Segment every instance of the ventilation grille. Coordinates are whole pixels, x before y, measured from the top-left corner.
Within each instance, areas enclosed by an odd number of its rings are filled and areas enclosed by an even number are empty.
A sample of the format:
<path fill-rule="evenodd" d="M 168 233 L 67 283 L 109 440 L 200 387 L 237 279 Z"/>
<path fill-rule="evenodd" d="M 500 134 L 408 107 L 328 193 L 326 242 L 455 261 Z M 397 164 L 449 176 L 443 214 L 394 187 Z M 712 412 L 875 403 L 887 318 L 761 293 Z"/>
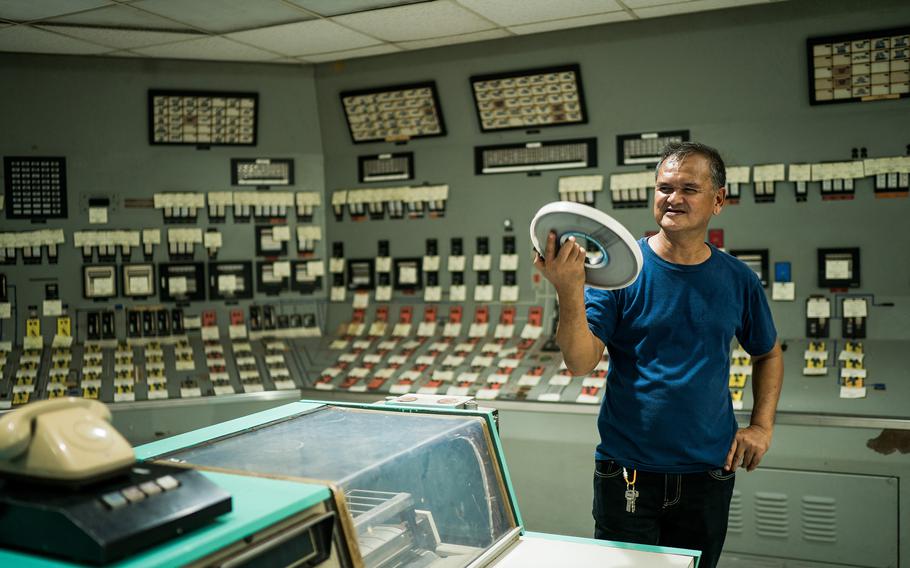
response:
<path fill-rule="evenodd" d="M 742 494 L 739 490 L 734 490 L 732 496 L 729 510 L 728 523 L 728 533 L 742 534 L 744 527 L 743 509 L 742 498 Z"/>
<path fill-rule="evenodd" d="M 786 539 L 789 535 L 788 499 L 786 495 L 778 493 L 759 492 L 755 494 L 755 514 L 757 531 L 758 535 L 764 537 Z"/>
<path fill-rule="evenodd" d="M 487 174 L 521 172 L 594 167 L 597 163 L 597 151 L 596 138 L 553 142 L 547 142 L 479 147 L 475 147 L 475 174 Z"/>
<path fill-rule="evenodd" d="M 362 156 L 358 157 L 359 167 L 359 178 L 361 183 L 385 181 L 406 180 L 413 179 L 413 152 L 386 154 Z"/>
<path fill-rule="evenodd" d="M 804 540 L 813 542 L 826 543 L 833 543 L 837 541 L 837 520 L 836 501 L 831 497 L 803 496 L 802 501 L 802 535 Z"/>

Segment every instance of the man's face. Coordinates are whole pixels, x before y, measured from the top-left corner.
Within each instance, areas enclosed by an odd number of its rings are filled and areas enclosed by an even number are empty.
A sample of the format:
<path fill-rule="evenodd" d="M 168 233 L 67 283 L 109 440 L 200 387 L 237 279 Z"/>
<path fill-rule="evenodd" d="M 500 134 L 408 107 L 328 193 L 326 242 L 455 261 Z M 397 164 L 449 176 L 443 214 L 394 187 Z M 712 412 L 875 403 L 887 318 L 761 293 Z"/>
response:
<path fill-rule="evenodd" d="M 673 157 L 666 159 L 661 166 L 656 179 L 654 213 L 657 223 L 666 233 L 683 232 L 696 232 L 704 234 L 712 216 L 719 213 L 723 206 L 726 190 L 722 188 L 715 192 L 710 174 L 709 159 L 695 153 L 681 161 Z"/>

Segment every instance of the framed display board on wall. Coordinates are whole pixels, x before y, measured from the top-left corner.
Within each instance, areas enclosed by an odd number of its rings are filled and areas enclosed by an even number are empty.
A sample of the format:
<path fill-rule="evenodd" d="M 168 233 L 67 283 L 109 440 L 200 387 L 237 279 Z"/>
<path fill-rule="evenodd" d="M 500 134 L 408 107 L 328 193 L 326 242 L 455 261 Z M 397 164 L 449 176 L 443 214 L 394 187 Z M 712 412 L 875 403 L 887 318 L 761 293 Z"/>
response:
<path fill-rule="evenodd" d="M 351 136 L 354 143 L 363 143 L 380 141 L 391 142 L 405 142 L 413 138 L 425 137 L 444 136 L 446 132 L 435 81 L 341 92 L 340 96 Z"/>
<path fill-rule="evenodd" d="M 808 38 L 807 45 L 810 105 L 851 102 L 863 102 L 903 98 L 910 96 L 910 26 L 905 27 L 832 36 Z"/>
<path fill-rule="evenodd" d="M 149 142 L 153 145 L 195 145 L 199 146 L 226 145 L 252 146 L 257 144 L 258 105 L 258 93 L 167 90 L 148 90 Z"/>
<path fill-rule="evenodd" d="M 579 64 L 554 67 L 473 76 L 470 78 L 475 105 L 481 130 L 485 132 L 514 129 L 526 129 L 587 123 L 587 119 Z"/>

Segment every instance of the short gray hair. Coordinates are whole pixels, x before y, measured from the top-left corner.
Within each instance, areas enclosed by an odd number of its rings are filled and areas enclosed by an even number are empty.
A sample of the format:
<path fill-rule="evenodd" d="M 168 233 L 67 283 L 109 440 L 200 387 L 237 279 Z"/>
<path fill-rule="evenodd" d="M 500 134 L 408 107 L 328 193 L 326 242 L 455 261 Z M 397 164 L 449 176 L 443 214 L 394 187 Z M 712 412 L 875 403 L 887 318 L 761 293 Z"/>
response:
<path fill-rule="evenodd" d="M 663 150 L 660 160 L 655 169 L 655 180 L 663 163 L 669 158 L 673 158 L 677 161 L 682 161 L 692 155 L 700 155 L 707 159 L 709 163 L 711 180 L 714 186 L 714 192 L 725 186 L 726 182 L 725 164 L 718 151 L 714 148 L 698 142 L 671 142 Z"/>

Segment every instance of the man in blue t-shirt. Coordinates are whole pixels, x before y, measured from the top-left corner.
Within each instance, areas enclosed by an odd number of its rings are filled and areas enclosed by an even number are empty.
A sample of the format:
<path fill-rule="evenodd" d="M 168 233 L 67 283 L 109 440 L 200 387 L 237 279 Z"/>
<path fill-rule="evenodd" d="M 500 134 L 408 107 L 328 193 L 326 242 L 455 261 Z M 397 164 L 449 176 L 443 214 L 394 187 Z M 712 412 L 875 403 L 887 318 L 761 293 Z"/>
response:
<path fill-rule="evenodd" d="M 601 441 L 596 450 L 593 511 L 596 538 L 702 550 L 701 568 L 715 567 L 726 535 L 728 511 L 737 469 L 755 470 L 770 445 L 783 374 L 781 351 L 765 294 L 758 277 L 742 262 L 704 242 L 710 218 L 720 213 L 725 202 L 725 165 L 715 148 L 689 142 L 668 145 L 656 170 L 654 213 L 660 232 L 638 242 L 643 256 L 642 272 L 633 284 L 621 290 L 605 291 L 584 287 L 584 250 L 575 242 L 556 249 L 556 234 L 550 234 L 543 257 L 537 257 L 534 264 L 555 287 L 559 298 L 559 323 L 556 338 L 571 374 L 584 376 L 593 370 L 607 346 L 611 362 L 606 392 L 598 420 Z M 734 336 L 751 356 L 754 403 L 749 427 L 737 428 L 728 387 L 730 346 Z"/>

